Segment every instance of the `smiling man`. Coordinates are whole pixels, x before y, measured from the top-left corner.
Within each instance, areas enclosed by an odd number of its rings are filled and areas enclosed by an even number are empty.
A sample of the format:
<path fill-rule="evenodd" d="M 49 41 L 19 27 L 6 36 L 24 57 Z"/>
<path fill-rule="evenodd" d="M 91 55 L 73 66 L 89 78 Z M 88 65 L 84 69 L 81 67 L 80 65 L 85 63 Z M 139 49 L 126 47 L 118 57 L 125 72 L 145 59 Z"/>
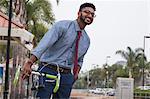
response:
<path fill-rule="evenodd" d="M 55 23 L 52 27 L 44 36 L 38 45 L 31 53 L 32 54 L 29 60 L 25 62 L 24 66 L 23 67 L 22 78 L 24 79 L 28 77 L 31 73 L 31 67 L 35 61 L 40 60 L 40 62 L 38 70 L 40 72 L 42 72 L 56 76 L 60 78 L 59 88 L 56 93 L 54 91 L 57 81 L 51 79 L 46 77 L 41 77 L 39 81 L 39 83 L 43 83 L 45 87 L 41 88 L 39 88 L 37 93 L 37 97 L 41 99 L 45 98 L 48 99 L 53 95 L 53 99 L 69 99 L 72 87 L 75 81 L 77 80 L 79 72 L 82 66 L 84 57 L 88 49 L 90 44 L 90 40 L 89 37 L 84 29 L 86 25 L 90 25 L 92 23 L 95 16 L 95 12 L 96 10 L 95 6 L 91 3 L 85 3 L 80 6 L 78 13 L 78 16 L 76 20 L 63 20 Z"/>

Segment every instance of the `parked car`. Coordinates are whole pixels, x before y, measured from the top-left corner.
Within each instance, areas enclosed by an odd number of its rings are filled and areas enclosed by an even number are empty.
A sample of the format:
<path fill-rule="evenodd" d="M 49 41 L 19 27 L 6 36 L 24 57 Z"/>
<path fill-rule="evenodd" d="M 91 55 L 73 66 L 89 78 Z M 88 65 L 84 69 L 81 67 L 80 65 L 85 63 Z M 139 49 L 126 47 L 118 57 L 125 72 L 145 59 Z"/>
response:
<path fill-rule="evenodd" d="M 116 93 L 115 89 L 111 89 L 107 91 L 107 95 L 110 96 L 115 96 L 115 91 Z"/>
<path fill-rule="evenodd" d="M 94 92 L 96 94 L 100 94 L 104 95 L 105 92 L 104 91 L 102 88 L 96 88 Z"/>
<path fill-rule="evenodd" d="M 89 89 L 88 92 L 90 93 L 94 93 L 95 89 Z"/>
<path fill-rule="evenodd" d="M 150 90 L 150 86 L 138 86 L 137 88 L 141 90 Z"/>

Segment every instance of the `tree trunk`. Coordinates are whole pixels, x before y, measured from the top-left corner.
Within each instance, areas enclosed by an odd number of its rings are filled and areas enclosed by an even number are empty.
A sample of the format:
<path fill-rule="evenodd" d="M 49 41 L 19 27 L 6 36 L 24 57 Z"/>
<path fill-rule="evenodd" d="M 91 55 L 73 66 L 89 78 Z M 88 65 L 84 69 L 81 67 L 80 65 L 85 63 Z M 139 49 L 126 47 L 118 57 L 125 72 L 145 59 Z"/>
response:
<path fill-rule="evenodd" d="M 24 25 L 25 28 L 26 24 L 26 15 L 25 2 L 26 4 L 25 0 L 15 0 L 15 2 L 13 2 L 13 9 L 15 13 L 14 17 L 15 21 L 17 21 L 19 23 Z"/>
<path fill-rule="evenodd" d="M 129 72 L 129 78 L 132 78 L 132 71 L 130 67 Z"/>

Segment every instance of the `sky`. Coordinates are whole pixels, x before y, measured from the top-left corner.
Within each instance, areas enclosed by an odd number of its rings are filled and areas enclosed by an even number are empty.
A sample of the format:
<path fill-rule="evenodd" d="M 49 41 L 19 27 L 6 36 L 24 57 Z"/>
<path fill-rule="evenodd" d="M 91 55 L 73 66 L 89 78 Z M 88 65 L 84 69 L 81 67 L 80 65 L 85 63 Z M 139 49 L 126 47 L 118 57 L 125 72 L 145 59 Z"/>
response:
<path fill-rule="evenodd" d="M 94 68 L 94 66 L 99 65 L 99 68 L 100 67 L 107 62 L 110 66 L 118 61 L 124 60 L 120 55 L 116 55 L 115 52 L 118 50 L 124 50 L 126 51 L 127 46 L 130 46 L 133 50 L 140 47 L 143 48 L 144 44 L 143 42 L 144 40 L 144 36 L 150 36 L 150 12 L 150 1 L 148 0 L 60 0 L 59 4 L 57 7 L 56 0 L 51 0 L 53 12 L 55 14 L 56 22 L 62 20 L 75 20 L 77 17 L 77 13 L 79 8 L 81 4 L 85 2 L 89 2 L 93 3 L 96 7 L 96 17 L 91 25 L 87 26 L 85 29 L 87 32 L 91 40 L 91 44 L 89 49 L 86 55 L 85 56 L 84 62 L 81 71 L 86 71 Z M 150 59 L 150 39 L 145 39 L 145 53 L 147 56 L 149 61 Z"/>

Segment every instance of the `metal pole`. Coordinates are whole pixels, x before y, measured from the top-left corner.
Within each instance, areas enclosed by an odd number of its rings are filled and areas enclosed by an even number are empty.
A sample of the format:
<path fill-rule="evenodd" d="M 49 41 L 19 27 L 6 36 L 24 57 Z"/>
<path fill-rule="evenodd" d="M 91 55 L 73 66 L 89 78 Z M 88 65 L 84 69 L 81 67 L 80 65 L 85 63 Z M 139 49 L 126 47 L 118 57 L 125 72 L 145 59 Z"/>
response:
<path fill-rule="evenodd" d="M 27 91 L 26 89 L 27 94 L 26 99 L 29 99 L 29 88 L 30 82 L 30 78 L 28 76 L 27 81 Z M 30 55 L 30 50 L 28 53 L 28 57 L 30 58 L 31 54 Z"/>
<path fill-rule="evenodd" d="M 9 54 L 10 50 L 10 46 L 11 32 L 11 23 L 12 9 L 12 0 L 10 0 L 10 1 L 9 5 L 10 3 L 9 8 L 9 22 L 8 26 L 9 24 L 8 29 L 8 34 L 7 47 L 7 54 L 6 58 L 7 56 L 6 60 L 6 64 L 5 77 L 5 83 L 3 95 L 3 99 L 8 99 L 9 89 L 9 80 L 8 82 L 9 78 L 9 62 L 10 52 Z"/>
<path fill-rule="evenodd" d="M 107 79 L 108 81 L 107 76 L 107 72 L 108 72 L 106 67 L 106 77 L 105 88 L 107 88 Z"/>
<path fill-rule="evenodd" d="M 145 53 L 145 40 L 146 38 L 150 38 L 150 36 L 144 36 L 143 49 L 143 64 L 142 73 L 143 77 L 142 82 L 142 86 L 144 86 L 145 82 L 144 76 L 145 78 L 145 72 L 144 74 L 145 70 L 145 63 L 144 59 Z"/>
<path fill-rule="evenodd" d="M 145 83 L 144 78 L 144 70 L 145 64 L 144 60 L 145 50 L 145 36 L 144 36 L 143 49 L 143 64 L 142 73 L 143 77 L 142 82 L 142 86 L 144 86 L 144 81 Z"/>
<path fill-rule="evenodd" d="M 89 89 L 89 71 L 86 73 L 88 73 L 87 76 L 87 89 Z"/>

